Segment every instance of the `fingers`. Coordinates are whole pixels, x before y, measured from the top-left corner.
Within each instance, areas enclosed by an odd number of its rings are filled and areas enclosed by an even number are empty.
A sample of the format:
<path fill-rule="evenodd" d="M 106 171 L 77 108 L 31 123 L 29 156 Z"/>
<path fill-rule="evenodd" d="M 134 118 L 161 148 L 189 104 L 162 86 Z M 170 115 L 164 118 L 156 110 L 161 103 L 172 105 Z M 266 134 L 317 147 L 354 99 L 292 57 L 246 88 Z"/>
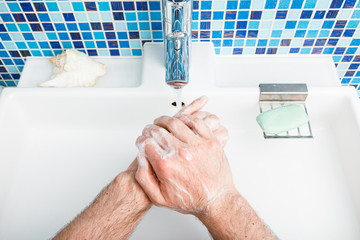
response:
<path fill-rule="evenodd" d="M 135 159 L 129 166 L 127 170 L 134 171 L 138 168 L 138 162 L 136 157 Z"/>
<path fill-rule="evenodd" d="M 205 96 L 203 96 L 195 100 L 190 104 L 179 111 L 175 116 L 182 115 L 191 115 L 200 110 L 205 106 L 208 101 L 208 98 Z"/>
<path fill-rule="evenodd" d="M 149 198 L 155 205 L 163 205 L 165 201 L 163 196 L 161 192 L 159 183 L 156 178 L 154 174 L 152 166 L 149 164 L 148 160 L 145 156 L 144 154 L 139 154 L 137 157 L 138 162 L 139 162 L 139 166 L 136 173 L 135 178 L 145 193 Z M 147 162 L 147 164 L 140 164 L 146 162 Z"/>
<path fill-rule="evenodd" d="M 180 140 L 185 143 L 190 143 L 194 142 L 194 138 L 198 138 L 199 137 L 194 134 L 194 132 L 189 129 L 184 123 L 184 122 L 176 118 L 166 116 L 162 116 L 162 117 L 155 119 L 154 122 L 157 126 L 164 128 L 174 135 L 174 136 Z"/>
<path fill-rule="evenodd" d="M 136 144 L 139 150 L 139 153 L 137 158 L 139 167 L 141 166 L 146 168 L 149 163 L 150 163 L 155 170 L 159 169 L 159 163 L 162 159 L 167 153 L 168 152 L 163 149 L 162 149 L 158 143 L 151 137 L 147 136 L 141 136 L 137 139 Z M 145 162 L 145 156 L 149 156 Z"/>
<path fill-rule="evenodd" d="M 167 151 L 169 151 L 175 146 L 182 143 L 180 140 L 163 128 L 153 124 L 151 124 L 146 126 L 142 132 L 143 136 L 153 137 L 156 142 L 160 145 L 160 147 Z"/>
<path fill-rule="evenodd" d="M 214 134 L 216 138 L 219 142 L 223 148 L 225 147 L 229 138 L 228 131 L 227 129 L 221 126 L 222 127 L 220 127 L 214 131 Z"/>
<path fill-rule="evenodd" d="M 198 134 L 201 135 L 199 136 L 206 139 L 210 139 L 214 137 L 214 135 L 210 129 L 205 123 L 204 121 L 200 119 L 190 115 L 184 115 L 182 116 L 178 116 L 178 118 L 182 121 L 190 128 Z"/>

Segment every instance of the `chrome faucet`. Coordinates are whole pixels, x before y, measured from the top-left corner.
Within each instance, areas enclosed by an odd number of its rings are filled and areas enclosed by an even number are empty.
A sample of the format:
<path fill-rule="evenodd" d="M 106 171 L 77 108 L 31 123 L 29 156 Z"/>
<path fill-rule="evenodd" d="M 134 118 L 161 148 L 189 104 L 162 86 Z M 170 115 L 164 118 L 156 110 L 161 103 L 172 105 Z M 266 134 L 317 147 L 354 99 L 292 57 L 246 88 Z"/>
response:
<path fill-rule="evenodd" d="M 192 0 L 163 0 L 163 15 L 165 60 L 166 64 L 166 83 L 176 89 L 181 88 L 187 84 L 189 80 L 189 70 L 190 52 L 192 20 Z"/>

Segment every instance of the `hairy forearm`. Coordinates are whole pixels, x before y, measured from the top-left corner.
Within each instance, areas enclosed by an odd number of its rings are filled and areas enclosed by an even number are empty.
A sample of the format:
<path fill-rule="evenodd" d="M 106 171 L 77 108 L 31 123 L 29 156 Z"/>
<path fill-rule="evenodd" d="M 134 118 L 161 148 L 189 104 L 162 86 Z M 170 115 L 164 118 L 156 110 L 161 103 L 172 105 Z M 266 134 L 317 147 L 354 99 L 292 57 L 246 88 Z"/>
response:
<path fill-rule="evenodd" d="M 245 199 L 239 193 L 233 193 L 221 202 L 221 204 L 215 204 L 210 208 L 208 213 L 200 216 L 198 216 L 207 228 L 214 239 L 254 239 L 258 240 L 260 239 L 264 239 L 268 240 L 277 239 L 263 222 Z"/>
<path fill-rule="evenodd" d="M 78 240 L 87 239 L 87 240 L 94 239 L 98 240 L 105 239 L 127 239 L 133 231 L 138 223 L 145 214 L 151 205 L 149 201 L 135 180 L 132 172 L 127 171 L 120 174 L 105 188 L 88 208 L 87 208 L 59 233 L 54 238 L 54 240 L 74 239 Z"/>

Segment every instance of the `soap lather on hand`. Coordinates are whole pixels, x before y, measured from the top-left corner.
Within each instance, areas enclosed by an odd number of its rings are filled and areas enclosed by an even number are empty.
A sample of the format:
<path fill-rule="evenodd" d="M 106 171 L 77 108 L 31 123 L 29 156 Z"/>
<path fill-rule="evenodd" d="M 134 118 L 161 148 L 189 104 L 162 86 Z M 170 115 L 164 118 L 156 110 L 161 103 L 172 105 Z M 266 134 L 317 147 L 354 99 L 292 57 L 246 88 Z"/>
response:
<path fill-rule="evenodd" d="M 95 85 L 99 77 L 103 76 L 106 72 L 105 65 L 101 63 L 95 61 L 83 53 L 74 49 L 68 49 L 60 54 L 48 60 L 55 65 L 53 70 L 52 75 L 49 80 L 45 82 L 39 83 L 39 86 L 44 87 L 91 87 Z"/>

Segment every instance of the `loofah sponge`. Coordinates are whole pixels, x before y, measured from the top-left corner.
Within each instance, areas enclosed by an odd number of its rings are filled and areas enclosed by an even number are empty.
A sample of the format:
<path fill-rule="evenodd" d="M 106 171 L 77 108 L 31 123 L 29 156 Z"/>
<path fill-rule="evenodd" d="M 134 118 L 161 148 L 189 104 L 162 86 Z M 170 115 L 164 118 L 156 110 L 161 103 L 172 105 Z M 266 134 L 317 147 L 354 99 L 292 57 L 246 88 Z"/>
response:
<path fill-rule="evenodd" d="M 298 105 L 287 105 L 282 107 L 276 108 L 262 113 L 257 116 L 256 120 L 262 129 L 266 134 L 277 134 L 285 132 L 299 127 L 307 123 L 308 123 L 309 119 L 307 114 L 304 109 L 304 108 Z"/>

